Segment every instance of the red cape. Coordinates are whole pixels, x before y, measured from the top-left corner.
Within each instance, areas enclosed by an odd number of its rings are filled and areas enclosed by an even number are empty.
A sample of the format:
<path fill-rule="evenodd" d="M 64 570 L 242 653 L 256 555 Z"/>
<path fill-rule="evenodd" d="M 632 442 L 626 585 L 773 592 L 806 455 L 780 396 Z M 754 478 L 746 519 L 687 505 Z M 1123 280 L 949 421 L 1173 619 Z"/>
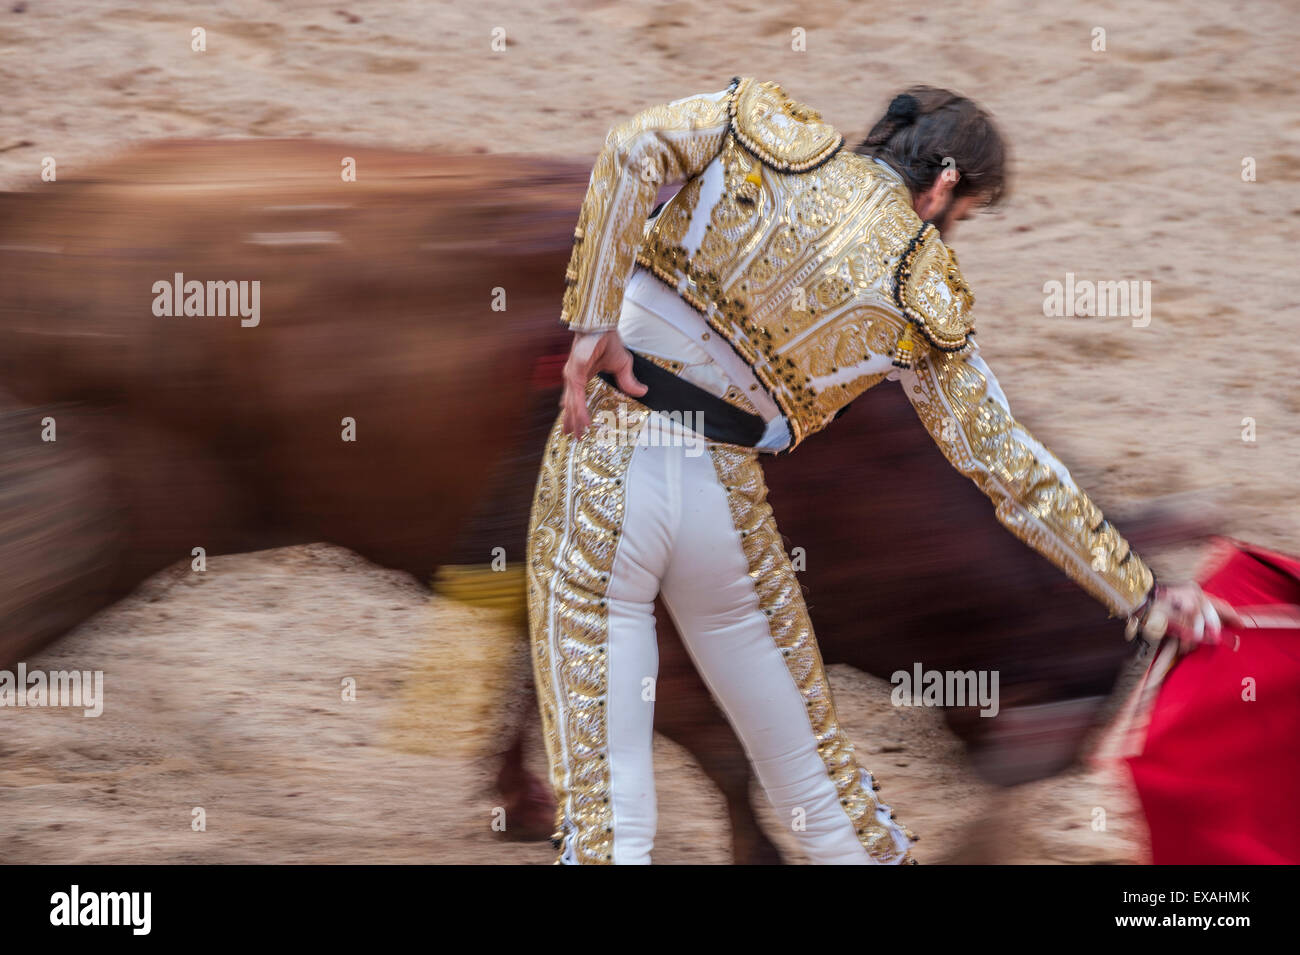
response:
<path fill-rule="evenodd" d="M 1257 625 L 1225 629 L 1224 644 L 1195 650 L 1177 662 L 1161 684 L 1150 713 L 1143 752 L 1127 757 L 1150 829 L 1152 860 L 1155 864 L 1300 864 L 1300 615 L 1300 558 L 1275 553 L 1237 541 L 1218 539 L 1215 557 L 1200 582 L 1206 592 L 1224 600 Z"/>

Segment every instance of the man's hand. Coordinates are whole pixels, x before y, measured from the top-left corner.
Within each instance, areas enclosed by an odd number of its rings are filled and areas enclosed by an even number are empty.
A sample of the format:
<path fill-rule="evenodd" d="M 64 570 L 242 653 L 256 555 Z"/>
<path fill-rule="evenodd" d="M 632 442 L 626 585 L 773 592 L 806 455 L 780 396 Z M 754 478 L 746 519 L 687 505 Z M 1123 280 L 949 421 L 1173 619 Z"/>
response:
<path fill-rule="evenodd" d="M 615 330 L 596 333 L 576 333 L 569 357 L 563 371 L 564 388 L 560 406 L 563 410 L 564 432 L 571 434 L 582 434 L 591 424 L 586 398 L 586 385 L 600 371 L 610 371 L 615 377 L 620 390 L 635 398 L 646 394 L 647 387 L 635 379 L 632 373 L 632 355 L 623 344 Z"/>
<path fill-rule="evenodd" d="M 1221 642 L 1222 623 L 1237 627 L 1242 621 L 1232 607 L 1223 601 L 1205 594 L 1195 582 L 1188 583 L 1157 587 L 1150 607 L 1141 625 L 1143 636 L 1151 642 L 1157 642 L 1166 635 L 1174 636 L 1181 642 L 1184 653 L 1202 644 L 1215 645 Z"/>

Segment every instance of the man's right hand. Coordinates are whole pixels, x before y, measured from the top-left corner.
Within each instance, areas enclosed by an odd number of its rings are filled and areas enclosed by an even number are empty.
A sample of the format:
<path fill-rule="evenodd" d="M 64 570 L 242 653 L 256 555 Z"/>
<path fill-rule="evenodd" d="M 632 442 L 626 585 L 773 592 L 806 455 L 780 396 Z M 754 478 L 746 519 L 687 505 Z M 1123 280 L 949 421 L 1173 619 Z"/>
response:
<path fill-rule="evenodd" d="M 591 424 L 586 397 L 586 385 L 600 371 L 608 371 L 614 375 L 620 390 L 633 397 L 643 396 L 648 389 L 632 375 L 632 355 L 623 344 L 615 329 L 596 333 L 576 333 L 563 373 L 564 390 L 560 405 L 563 411 L 564 432 L 571 434 L 583 434 Z"/>
<path fill-rule="evenodd" d="M 1216 645 L 1222 641 L 1222 625 L 1241 626 L 1241 618 L 1230 605 L 1220 599 L 1205 594 L 1194 581 L 1175 585 L 1161 585 L 1156 587 L 1151 606 L 1145 615 L 1141 631 L 1148 641 L 1156 643 L 1166 635 L 1175 636 L 1182 645 L 1184 653 L 1202 644 Z"/>

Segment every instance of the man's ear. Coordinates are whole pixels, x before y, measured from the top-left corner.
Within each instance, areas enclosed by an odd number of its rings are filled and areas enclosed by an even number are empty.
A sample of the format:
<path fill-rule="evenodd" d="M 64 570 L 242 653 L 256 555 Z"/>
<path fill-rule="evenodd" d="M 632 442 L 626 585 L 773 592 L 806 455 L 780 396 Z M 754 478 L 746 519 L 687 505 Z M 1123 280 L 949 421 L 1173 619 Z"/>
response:
<path fill-rule="evenodd" d="M 951 173 L 946 168 L 936 178 L 930 187 L 916 197 L 913 203 L 914 209 L 923 220 L 930 220 L 939 215 L 950 203 L 959 175 L 954 169 Z"/>

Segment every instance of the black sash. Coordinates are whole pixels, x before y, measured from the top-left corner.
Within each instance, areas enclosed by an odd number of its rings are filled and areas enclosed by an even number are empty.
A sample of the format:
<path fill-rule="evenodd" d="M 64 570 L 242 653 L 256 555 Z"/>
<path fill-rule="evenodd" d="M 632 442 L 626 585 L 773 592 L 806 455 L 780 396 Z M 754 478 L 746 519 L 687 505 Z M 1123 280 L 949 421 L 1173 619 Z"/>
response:
<path fill-rule="evenodd" d="M 633 376 L 648 388 L 646 394 L 631 399 L 660 413 L 695 412 L 690 418 L 682 417 L 681 422 L 698 421 L 703 427 L 692 429 L 715 441 L 753 447 L 760 441 L 766 430 L 766 424 L 762 418 L 737 407 L 683 379 L 633 351 Z M 611 373 L 601 371 L 599 377 L 614 388 L 618 388 L 615 377 Z"/>

